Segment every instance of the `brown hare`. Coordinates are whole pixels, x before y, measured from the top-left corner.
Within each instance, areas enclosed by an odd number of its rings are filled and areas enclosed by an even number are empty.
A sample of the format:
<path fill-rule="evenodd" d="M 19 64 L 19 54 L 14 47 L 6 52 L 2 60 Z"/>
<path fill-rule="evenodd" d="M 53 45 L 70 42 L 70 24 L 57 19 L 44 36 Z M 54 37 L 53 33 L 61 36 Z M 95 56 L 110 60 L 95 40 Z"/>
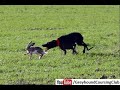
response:
<path fill-rule="evenodd" d="M 29 59 L 31 59 L 32 55 L 32 54 L 36 54 L 39 55 L 39 59 L 40 59 L 44 56 L 43 55 L 47 53 L 48 52 L 45 52 L 42 48 L 33 46 L 36 44 L 31 41 L 27 46 L 26 48 L 27 52 L 27 53 L 23 55 L 29 54 Z"/>

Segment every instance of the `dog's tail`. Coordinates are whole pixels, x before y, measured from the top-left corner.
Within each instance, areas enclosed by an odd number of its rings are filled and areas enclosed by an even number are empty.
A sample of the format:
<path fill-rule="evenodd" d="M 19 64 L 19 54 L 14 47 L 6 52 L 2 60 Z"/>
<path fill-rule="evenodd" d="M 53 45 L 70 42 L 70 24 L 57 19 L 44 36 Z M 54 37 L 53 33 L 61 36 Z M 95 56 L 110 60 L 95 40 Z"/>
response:
<path fill-rule="evenodd" d="M 83 42 L 82 43 L 82 44 L 88 51 L 92 49 L 94 47 L 88 48 L 89 44 L 87 44 Z"/>
<path fill-rule="evenodd" d="M 83 54 L 84 52 L 85 54 L 85 49 L 89 50 L 88 51 L 92 49 L 94 47 L 88 48 L 89 45 L 90 47 L 90 45 L 85 43 L 83 40 L 83 38 L 81 39 L 77 39 L 76 41 L 77 45 L 84 46 Z"/>

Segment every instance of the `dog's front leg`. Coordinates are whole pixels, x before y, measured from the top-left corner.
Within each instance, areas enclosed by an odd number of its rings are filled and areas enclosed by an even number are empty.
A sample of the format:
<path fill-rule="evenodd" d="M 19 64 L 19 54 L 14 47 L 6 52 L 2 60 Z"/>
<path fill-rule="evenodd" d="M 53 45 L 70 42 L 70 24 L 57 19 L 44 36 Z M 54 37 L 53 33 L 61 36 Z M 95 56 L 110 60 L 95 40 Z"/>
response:
<path fill-rule="evenodd" d="M 62 50 L 64 51 L 64 55 L 66 55 L 67 51 L 66 50 Z"/>

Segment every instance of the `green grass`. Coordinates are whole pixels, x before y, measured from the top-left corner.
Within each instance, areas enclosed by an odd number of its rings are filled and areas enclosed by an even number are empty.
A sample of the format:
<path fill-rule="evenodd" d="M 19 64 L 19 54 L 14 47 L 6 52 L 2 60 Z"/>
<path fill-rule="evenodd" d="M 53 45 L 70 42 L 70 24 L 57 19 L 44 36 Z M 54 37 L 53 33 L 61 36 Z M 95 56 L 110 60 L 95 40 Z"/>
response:
<path fill-rule="evenodd" d="M 110 80 L 114 74 L 116 79 L 120 79 L 120 66 L 119 55 L 120 51 L 119 48 L 120 44 L 119 41 L 119 6 L 115 5 L 57 5 L 2 5 L 0 7 L 0 42 L 1 40 L 0 47 L 0 84 L 51 84 L 55 85 L 55 79 L 73 78 L 76 79 L 98 79 L 104 75 L 106 75 Z M 77 46 L 78 55 L 72 55 L 72 51 L 67 51 L 67 55 L 64 56 L 62 51 L 57 47 L 53 49 L 49 50 L 48 54 L 47 54 L 39 61 L 38 56 L 34 55 L 33 56 L 31 61 L 27 56 L 23 54 L 26 53 L 25 48 L 27 44 L 31 41 L 35 42 L 36 46 L 40 46 L 44 49 L 41 45 L 47 42 L 57 38 L 62 35 L 67 34 L 72 32 L 80 32 L 84 37 L 84 41 L 90 45 L 90 47 L 95 47 L 89 51 L 85 54 L 82 54 L 83 47 Z"/>

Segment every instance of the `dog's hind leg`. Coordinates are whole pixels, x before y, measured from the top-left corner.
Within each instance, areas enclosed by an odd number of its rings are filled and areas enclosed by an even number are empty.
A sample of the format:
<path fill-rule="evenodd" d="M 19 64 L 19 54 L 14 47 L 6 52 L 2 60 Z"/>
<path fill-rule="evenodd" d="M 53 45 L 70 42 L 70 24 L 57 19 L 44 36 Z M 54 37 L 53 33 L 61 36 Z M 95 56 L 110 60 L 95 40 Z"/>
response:
<path fill-rule="evenodd" d="M 88 49 L 88 45 L 83 42 L 82 44 L 84 47 L 83 53 L 85 53 L 85 49 L 89 50 L 88 51 L 92 49 L 94 47 L 92 47 Z"/>
<path fill-rule="evenodd" d="M 82 41 L 77 41 L 77 43 L 76 41 L 77 45 L 84 46 L 83 53 L 85 53 L 85 49 L 87 48 L 88 49 L 87 45 Z"/>
<path fill-rule="evenodd" d="M 85 49 L 89 50 L 88 51 L 94 47 L 92 47 L 89 49 L 87 44 L 82 41 L 77 41 L 76 43 L 79 45 L 84 46 L 83 53 L 85 53 Z"/>
<path fill-rule="evenodd" d="M 85 49 L 89 50 L 86 43 L 84 43 L 83 41 L 82 46 L 84 46 L 83 53 L 85 53 Z"/>
<path fill-rule="evenodd" d="M 85 47 L 84 45 L 83 53 L 85 53 Z"/>

